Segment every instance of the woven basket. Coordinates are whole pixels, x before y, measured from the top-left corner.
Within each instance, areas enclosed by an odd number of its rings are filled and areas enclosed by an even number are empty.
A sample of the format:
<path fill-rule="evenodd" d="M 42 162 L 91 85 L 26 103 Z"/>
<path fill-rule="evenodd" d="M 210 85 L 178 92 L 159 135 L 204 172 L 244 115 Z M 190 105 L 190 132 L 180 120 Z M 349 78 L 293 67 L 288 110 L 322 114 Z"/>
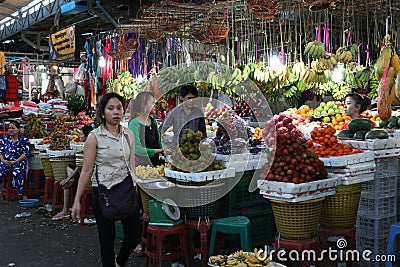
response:
<path fill-rule="evenodd" d="M 317 231 L 318 225 L 321 215 L 322 204 L 325 198 L 321 198 L 319 199 L 296 203 L 290 203 L 282 201 L 274 200 L 270 200 L 272 207 L 275 220 L 278 231 L 282 238 L 291 239 L 306 239 L 314 237 L 317 235 Z"/>
<path fill-rule="evenodd" d="M 143 209 L 143 211 L 145 214 L 149 214 L 149 203 L 148 205 L 149 200 L 155 199 L 148 194 L 139 186 L 138 186 L 142 203 Z"/>
<path fill-rule="evenodd" d="M 30 152 L 28 159 L 28 166 L 29 170 L 39 170 L 43 169 L 43 168 L 40 156 L 40 152 L 38 150 L 34 150 Z"/>
<path fill-rule="evenodd" d="M 335 5 L 335 1 L 327 0 L 305 0 L 303 1 L 309 5 L 309 10 L 315 12 L 321 11 L 329 8 L 330 7 Z"/>
<path fill-rule="evenodd" d="M 53 171 L 50 162 L 50 157 L 45 153 L 40 153 L 39 155 L 41 160 L 42 166 L 44 173 L 45 177 L 54 177 Z"/>
<path fill-rule="evenodd" d="M 51 156 L 50 161 L 54 176 L 55 181 L 60 181 L 67 178 L 68 176 L 67 169 L 68 165 L 75 165 L 76 163 L 75 156 L 71 157 L 71 156 L 67 157 L 52 157 Z"/>
<path fill-rule="evenodd" d="M 207 31 L 210 42 L 211 43 L 218 43 L 224 41 L 227 37 L 230 30 L 230 27 L 221 25 L 219 26 L 214 26 L 210 25 L 212 26 L 208 26 Z"/>
<path fill-rule="evenodd" d="M 350 185 L 341 185 L 336 187 L 336 194 L 331 196 L 326 197 L 323 202 L 323 206 L 322 211 L 320 222 L 321 226 L 331 228 L 335 228 L 339 227 L 341 228 L 352 227 L 355 225 L 357 216 L 360 197 L 362 188 L 360 183 L 356 184 Z"/>

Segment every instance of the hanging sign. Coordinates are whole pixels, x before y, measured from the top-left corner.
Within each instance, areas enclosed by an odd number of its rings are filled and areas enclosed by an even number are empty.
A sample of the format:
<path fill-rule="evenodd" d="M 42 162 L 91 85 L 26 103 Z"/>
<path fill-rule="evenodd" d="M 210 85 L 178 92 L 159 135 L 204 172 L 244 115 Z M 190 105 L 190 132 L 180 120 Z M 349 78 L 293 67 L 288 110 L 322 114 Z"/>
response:
<path fill-rule="evenodd" d="M 75 29 L 75 25 L 52 34 L 51 35 L 49 41 L 50 51 L 50 55 L 51 59 L 59 60 L 59 61 L 71 59 L 75 59 L 76 40 L 75 39 L 76 33 Z"/>

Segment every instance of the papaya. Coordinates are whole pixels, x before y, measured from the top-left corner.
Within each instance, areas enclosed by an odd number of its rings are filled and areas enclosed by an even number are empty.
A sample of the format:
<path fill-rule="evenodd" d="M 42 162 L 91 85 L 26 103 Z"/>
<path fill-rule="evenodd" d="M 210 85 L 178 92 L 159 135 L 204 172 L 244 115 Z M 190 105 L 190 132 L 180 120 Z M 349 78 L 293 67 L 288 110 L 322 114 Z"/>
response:
<path fill-rule="evenodd" d="M 365 135 L 365 139 L 388 139 L 389 137 L 388 133 L 384 130 L 379 129 L 375 129 L 370 131 Z"/>
<path fill-rule="evenodd" d="M 392 48 L 389 46 L 385 46 L 381 51 L 381 55 L 383 59 L 383 68 L 387 70 L 389 69 L 391 61 L 392 53 Z"/>
<path fill-rule="evenodd" d="M 390 91 L 390 99 L 392 104 L 395 105 L 400 105 L 400 101 L 397 96 L 396 93 L 395 84 L 395 87 L 394 85 Z"/>
<path fill-rule="evenodd" d="M 394 78 L 394 70 L 392 67 L 388 70 L 384 70 L 383 75 L 380 81 L 378 88 L 378 96 L 377 100 L 378 104 L 377 105 L 379 117 L 383 120 L 387 120 L 391 115 L 392 110 L 391 107 L 390 90 L 389 83 L 390 81 L 389 76 Z"/>
<path fill-rule="evenodd" d="M 400 66 L 400 60 L 398 55 L 397 54 L 393 54 L 391 58 L 390 64 L 391 65 L 389 66 L 394 68 L 394 75 L 397 76 Z"/>
<path fill-rule="evenodd" d="M 383 58 L 380 56 L 377 60 L 374 66 L 374 70 L 376 79 L 379 81 L 380 81 L 382 77 L 384 72 L 383 65 Z"/>
<path fill-rule="evenodd" d="M 338 138 L 351 138 L 355 135 L 349 130 L 341 130 L 337 135 Z"/>
<path fill-rule="evenodd" d="M 361 131 L 357 131 L 353 136 L 354 139 L 359 140 L 363 140 L 365 139 L 365 135 L 370 131 L 367 130 L 359 130 Z"/>
<path fill-rule="evenodd" d="M 358 119 L 353 119 L 349 122 L 348 126 L 348 130 L 349 130 L 354 133 L 358 132 L 359 131 L 364 130 L 368 131 L 372 129 L 372 123 L 369 119 L 357 118 Z"/>

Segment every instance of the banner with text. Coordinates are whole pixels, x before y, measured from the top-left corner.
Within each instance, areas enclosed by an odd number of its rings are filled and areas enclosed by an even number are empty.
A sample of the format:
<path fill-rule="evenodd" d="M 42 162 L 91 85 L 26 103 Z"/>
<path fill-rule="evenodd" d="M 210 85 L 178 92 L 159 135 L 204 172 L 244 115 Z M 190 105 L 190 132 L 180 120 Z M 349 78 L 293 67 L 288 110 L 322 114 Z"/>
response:
<path fill-rule="evenodd" d="M 51 34 L 49 42 L 50 50 L 50 58 L 61 61 L 71 59 L 75 59 L 76 42 L 75 38 L 76 34 L 75 29 L 75 25 L 62 30 L 57 32 L 53 34 Z"/>

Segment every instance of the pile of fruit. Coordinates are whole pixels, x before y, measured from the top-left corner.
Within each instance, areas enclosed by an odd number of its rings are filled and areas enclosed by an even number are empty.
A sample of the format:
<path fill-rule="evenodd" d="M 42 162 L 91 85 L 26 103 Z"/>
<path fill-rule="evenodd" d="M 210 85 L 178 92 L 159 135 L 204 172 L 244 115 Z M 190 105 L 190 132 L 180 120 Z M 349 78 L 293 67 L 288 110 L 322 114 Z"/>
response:
<path fill-rule="evenodd" d="M 379 123 L 379 127 L 382 128 L 396 129 L 400 129 L 400 116 L 392 116 L 388 118 L 390 119 L 385 120 L 381 120 Z"/>
<path fill-rule="evenodd" d="M 83 112 L 79 112 L 74 121 L 73 128 L 76 128 L 81 129 L 85 126 L 86 126 L 90 125 L 93 121 L 90 117 L 86 115 L 86 113 L 82 111 Z"/>
<path fill-rule="evenodd" d="M 26 123 L 26 127 L 24 133 L 29 139 L 42 138 L 48 135 L 44 129 L 42 122 L 35 114 L 31 113 L 27 116 Z"/>
<path fill-rule="evenodd" d="M 257 127 L 255 129 L 254 135 L 253 135 L 255 139 L 260 140 L 262 139 L 262 132 L 261 128 Z"/>
<path fill-rule="evenodd" d="M 231 255 L 229 256 L 225 255 L 221 255 L 211 256 L 210 258 L 210 262 L 215 265 L 218 266 L 241 266 L 258 267 L 267 266 L 271 261 L 271 256 L 264 259 L 258 258 L 258 249 L 254 249 L 254 253 L 252 252 L 243 252 L 243 250 L 239 251 L 237 251 Z M 260 254 L 262 255 L 265 253 L 263 252 Z"/>
<path fill-rule="evenodd" d="M 70 148 L 70 140 L 69 136 L 70 132 L 66 124 L 66 118 L 62 117 L 56 117 L 52 120 L 51 129 L 51 133 L 49 136 L 50 145 L 49 149 L 52 150 L 69 150 Z"/>
<path fill-rule="evenodd" d="M 267 144 L 271 143 L 270 136 L 267 129 L 271 129 L 271 123 L 274 123 L 276 127 L 276 148 L 274 160 L 270 169 L 267 169 L 271 166 L 266 163 L 261 174 L 261 179 L 266 179 L 271 181 L 288 182 L 297 184 L 307 182 L 324 179 L 327 177 L 327 173 L 324 167 L 324 163 L 310 150 L 306 144 L 306 140 L 303 135 L 292 123 L 292 118 L 282 114 L 278 116 L 274 116 L 272 122 L 269 120 L 264 129 L 266 131 L 263 135 L 264 140 Z"/>
<path fill-rule="evenodd" d="M 164 165 L 160 165 L 155 167 L 149 166 L 144 166 L 140 165 L 135 168 L 135 172 L 137 177 L 143 179 L 156 178 L 163 177 L 164 175 Z"/>
<path fill-rule="evenodd" d="M 334 115 L 339 114 L 343 114 L 344 112 L 344 107 L 342 103 L 340 102 L 336 102 L 330 101 L 326 103 L 325 102 L 321 102 L 319 106 L 314 110 L 310 111 L 308 114 L 309 117 L 321 118 L 322 117 L 323 122 L 330 123 L 332 120 Z"/>
<path fill-rule="evenodd" d="M 385 139 L 389 138 L 389 137 L 388 133 L 384 130 L 379 129 L 373 130 L 372 129 L 372 123 L 369 119 L 359 118 L 358 119 L 354 119 L 349 122 L 347 130 L 342 130 L 342 131 L 338 133 L 338 137 L 343 138 L 351 138 L 359 140 L 370 139 Z M 393 123 L 397 123 L 397 118 L 395 117 L 394 116 L 395 120 Z"/>
<path fill-rule="evenodd" d="M 343 126 L 351 121 L 351 117 L 346 115 L 345 113 L 340 113 L 342 114 L 337 114 L 332 118 L 331 122 L 331 126 L 336 130 L 342 130 Z"/>
<path fill-rule="evenodd" d="M 315 127 L 311 132 L 311 138 L 308 144 L 313 148 L 314 152 L 318 157 L 327 158 L 334 156 L 342 156 L 351 154 L 362 153 L 363 151 L 359 149 L 355 149 L 351 146 L 346 144 L 339 143 L 337 136 L 335 136 L 336 131 L 331 125 L 321 124 L 320 127 Z M 313 143 L 319 144 L 315 146 Z"/>
<path fill-rule="evenodd" d="M 181 143 L 179 145 L 179 149 L 175 149 L 171 155 L 172 165 L 172 169 L 181 171 L 186 172 L 200 172 L 217 170 L 221 170 L 226 168 L 225 164 L 216 160 L 214 155 L 211 152 L 211 145 L 202 141 L 202 134 L 200 131 L 196 133 L 189 129 L 186 129 L 181 139 Z"/>
<path fill-rule="evenodd" d="M 239 104 L 232 106 L 232 108 L 231 109 L 236 111 L 238 115 L 238 116 L 243 117 L 254 117 L 254 114 L 250 106 L 245 102 L 241 103 L 237 103 Z"/>
<path fill-rule="evenodd" d="M 73 128 L 70 136 L 70 139 L 76 143 L 80 142 L 80 130 L 77 128 Z"/>

